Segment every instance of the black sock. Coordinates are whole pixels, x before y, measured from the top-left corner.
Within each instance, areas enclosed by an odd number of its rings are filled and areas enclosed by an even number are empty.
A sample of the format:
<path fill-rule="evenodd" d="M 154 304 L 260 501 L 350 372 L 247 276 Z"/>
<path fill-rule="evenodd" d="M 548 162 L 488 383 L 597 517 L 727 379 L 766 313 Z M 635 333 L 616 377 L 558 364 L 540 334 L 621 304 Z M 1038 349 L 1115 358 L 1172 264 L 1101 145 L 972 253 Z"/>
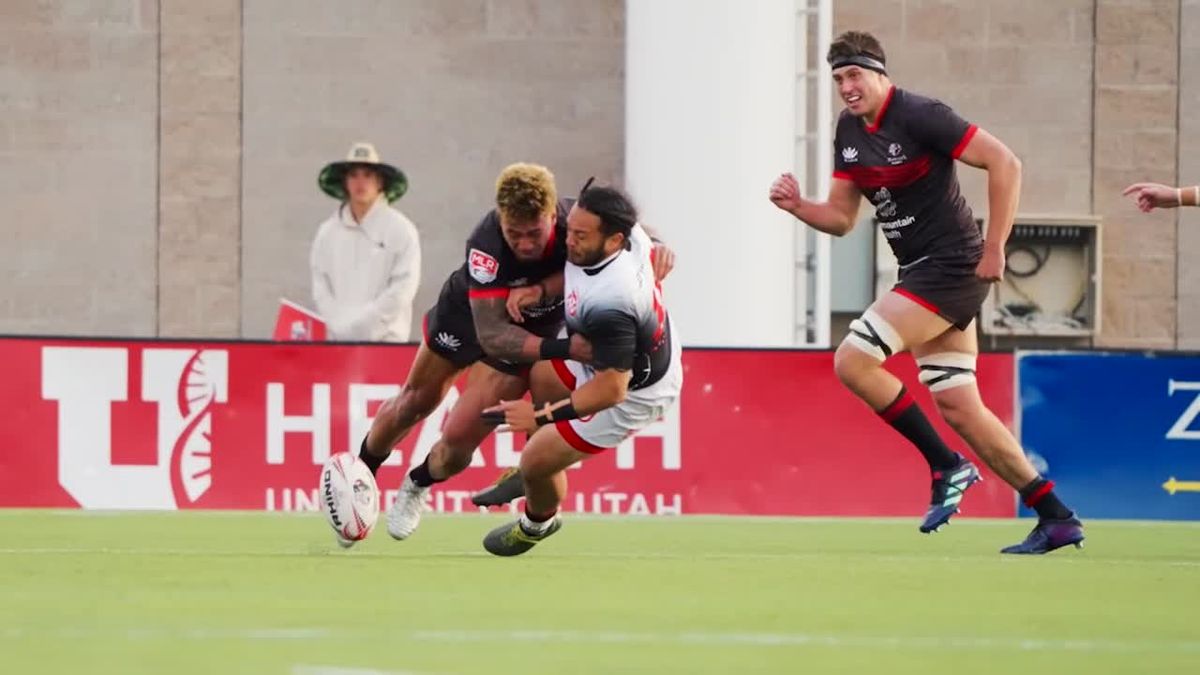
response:
<path fill-rule="evenodd" d="M 957 467 L 961 457 L 949 448 L 937 433 L 912 396 L 903 387 L 895 400 L 882 411 L 878 413 L 882 419 L 894 428 L 913 444 L 926 459 L 932 471 L 942 471 Z"/>
<path fill-rule="evenodd" d="M 428 464 L 429 460 L 428 455 L 423 462 L 409 472 L 409 476 L 417 486 L 422 488 L 429 487 L 444 480 L 435 478 L 431 475 Z"/>
<path fill-rule="evenodd" d="M 387 459 L 388 455 L 380 457 L 370 453 L 367 447 L 367 438 L 364 436 L 360 449 L 359 457 L 368 467 L 373 475 L 376 475 L 379 468 Z"/>
<path fill-rule="evenodd" d="M 1073 512 L 1065 506 L 1053 491 L 1054 483 L 1044 478 L 1039 476 L 1019 491 L 1024 504 L 1036 511 L 1040 519 L 1048 519 L 1061 520 L 1073 517 Z"/>

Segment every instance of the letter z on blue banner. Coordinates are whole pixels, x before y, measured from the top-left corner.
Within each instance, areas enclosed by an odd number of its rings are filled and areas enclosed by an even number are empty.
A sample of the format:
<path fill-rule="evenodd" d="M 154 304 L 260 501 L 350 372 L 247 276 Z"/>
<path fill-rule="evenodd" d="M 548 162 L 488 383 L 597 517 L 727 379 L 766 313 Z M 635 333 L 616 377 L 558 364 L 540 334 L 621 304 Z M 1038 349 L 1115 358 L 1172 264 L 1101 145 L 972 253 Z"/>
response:
<path fill-rule="evenodd" d="M 1059 495 L 1083 517 L 1200 520 L 1200 356 L 1178 354 L 1027 352 L 1017 354 L 1017 368 L 1020 408 L 1018 422 L 1021 441 L 1039 470 L 1058 484 Z M 1022 516 L 1031 513 L 1022 507 Z"/>

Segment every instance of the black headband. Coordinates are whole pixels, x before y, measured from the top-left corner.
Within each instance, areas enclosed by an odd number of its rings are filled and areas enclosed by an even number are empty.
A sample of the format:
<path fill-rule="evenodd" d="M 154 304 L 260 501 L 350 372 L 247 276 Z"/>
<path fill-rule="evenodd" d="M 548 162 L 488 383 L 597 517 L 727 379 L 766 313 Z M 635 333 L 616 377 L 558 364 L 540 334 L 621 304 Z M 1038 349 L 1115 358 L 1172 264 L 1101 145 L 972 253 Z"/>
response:
<path fill-rule="evenodd" d="M 878 72 L 879 74 L 887 75 L 886 67 L 883 61 L 877 59 L 871 56 L 863 54 L 856 55 L 842 58 L 831 64 L 832 69 L 836 69 L 847 66 L 854 65 Z"/>

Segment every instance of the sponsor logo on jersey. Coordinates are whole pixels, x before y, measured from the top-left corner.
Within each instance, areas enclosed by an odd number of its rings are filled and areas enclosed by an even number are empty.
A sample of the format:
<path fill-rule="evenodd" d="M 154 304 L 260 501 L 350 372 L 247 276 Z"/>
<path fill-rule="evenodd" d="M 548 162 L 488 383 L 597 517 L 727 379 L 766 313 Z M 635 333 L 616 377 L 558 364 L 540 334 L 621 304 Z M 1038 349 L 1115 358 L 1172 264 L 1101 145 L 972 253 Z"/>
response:
<path fill-rule="evenodd" d="M 898 142 L 893 142 L 888 147 L 888 156 L 887 160 L 890 165 L 894 166 L 902 164 L 909 158 L 904 154 L 902 146 Z"/>
<path fill-rule="evenodd" d="M 876 204 L 877 216 L 882 219 L 892 218 L 896 215 L 898 207 L 892 195 L 885 186 L 876 192 L 872 201 Z"/>
<path fill-rule="evenodd" d="M 858 162 L 858 153 L 857 149 L 851 146 L 852 147 L 846 147 L 842 149 L 842 157 L 845 162 L 850 163 Z"/>
<path fill-rule="evenodd" d="M 490 255 L 477 249 L 472 248 L 469 253 L 468 260 L 468 267 L 470 275 L 478 282 L 482 284 L 486 284 L 495 281 L 498 275 L 499 267 L 499 263 L 497 259 Z"/>
<path fill-rule="evenodd" d="M 579 307 L 579 296 L 577 291 L 573 289 L 566 297 L 565 302 L 566 309 L 569 316 L 574 316 L 577 314 Z"/>
<path fill-rule="evenodd" d="M 434 341 L 440 346 L 450 351 L 456 351 L 460 348 L 462 343 L 460 339 L 446 332 L 440 332 L 435 336 Z"/>

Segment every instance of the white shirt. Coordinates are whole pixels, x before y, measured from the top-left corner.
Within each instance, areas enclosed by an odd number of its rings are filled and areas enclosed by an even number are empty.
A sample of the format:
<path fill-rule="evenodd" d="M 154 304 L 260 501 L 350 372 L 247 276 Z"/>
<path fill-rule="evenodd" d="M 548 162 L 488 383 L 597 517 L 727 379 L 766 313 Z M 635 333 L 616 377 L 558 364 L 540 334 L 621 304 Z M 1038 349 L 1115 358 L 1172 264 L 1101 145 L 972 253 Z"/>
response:
<path fill-rule="evenodd" d="M 413 303 L 419 283 L 421 262 L 419 235 L 414 224 L 381 196 L 359 223 L 355 221 L 348 203 L 341 205 L 336 212 L 321 224 L 312 246 L 310 260 L 314 298 L 318 312 L 326 321 L 330 339 L 348 341 L 407 341 L 410 335 Z"/>

